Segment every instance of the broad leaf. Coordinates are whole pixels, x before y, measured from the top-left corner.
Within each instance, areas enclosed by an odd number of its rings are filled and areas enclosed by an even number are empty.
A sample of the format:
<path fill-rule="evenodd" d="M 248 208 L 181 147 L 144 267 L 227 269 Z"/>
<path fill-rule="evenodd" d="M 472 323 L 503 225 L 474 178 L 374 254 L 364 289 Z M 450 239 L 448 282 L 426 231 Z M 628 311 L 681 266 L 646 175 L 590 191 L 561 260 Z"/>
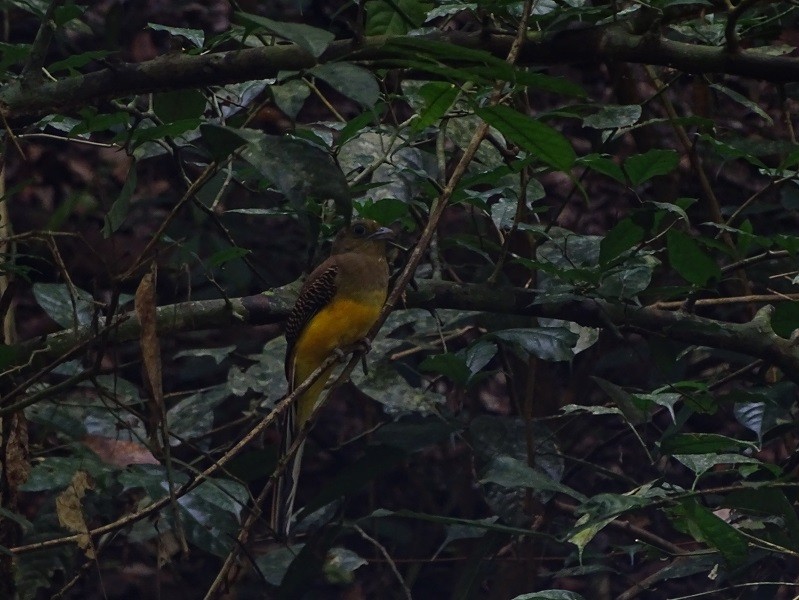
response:
<path fill-rule="evenodd" d="M 506 106 L 496 106 L 477 109 L 476 114 L 498 130 L 506 137 L 547 164 L 559 170 L 570 170 L 576 159 L 575 152 L 567 138 L 549 126 L 543 123 Z"/>
<path fill-rule="evenodd" d="M 315 57 L 319 57 L 324 52 L 336 36 L 331 32 L 304 24 L 294 23 L 277 22 L 262 16 L 244 12 L 236 12 L 233 19 L 238 22 L 264 29 L 275 35 L 298 45 Z"/>
<path fill-rule="evenodd" d="M 352 63 L 340 62 L 322 64 L 313 68 L 310 73 L 323 80 L 338 92 L 354 100 L 366 108 L 372 108 L 378 101 L 380 92 L 376 77 L 369 71 Z"/>
<path fill-rule="evenodd" d="M 676 168 L 679 162 L 679 157 L 676 151 L 672 150 L 663 150 L 655 149 L 642 154 L 631 156 L 624 163 L 624 169 L 630 181 L 631 185 L 637 186 L 654 177 L 660 175 L 664 175 L 669 173 Z"/>
<path fill-rule="evenodd" d="M 721 270 L 714 260 L 704 251 L 700 247 L 694 238 L 676 229 L 670 229 L 667 235 L 667 241 L 669 261 L 672 267 L 684 278 L 690 283 L 701 286 L 708 284 L 712 280 L 719 280 L 721 276 Z"/>
<path fill-rule="evenodd" d="M 531 355 L 546 361 L 564 361 L 571 360 L 574 355 L 574 348 L 579 336 L 567 328 L 559 327 L 537 327 L 522 329 L 510 329 L 491 333 L 486 337 L 505 343 L 526 356 Z"/>
<path fill-rule="evenodd" d="M 52 320 L 65 328 L 90 324 L 95 314 L 95 304 L 91 295 L 87 292 L 78 288 L 70 288 L 67 284 L 45 283 L 34 283 L 33 292 L 37 302 Z"/>

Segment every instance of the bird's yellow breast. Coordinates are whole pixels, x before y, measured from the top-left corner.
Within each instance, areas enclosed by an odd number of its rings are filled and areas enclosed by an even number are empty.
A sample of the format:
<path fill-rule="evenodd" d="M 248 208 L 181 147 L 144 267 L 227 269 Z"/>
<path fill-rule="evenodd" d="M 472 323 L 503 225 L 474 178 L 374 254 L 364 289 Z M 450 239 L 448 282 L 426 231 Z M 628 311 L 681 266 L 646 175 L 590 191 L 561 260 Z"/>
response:
<path fill-rule="evenodd" d="M 304 361 L 315 362 L 315 368 L 335 349 L 350 346 L 364 337 L 376 320 L 382 306 L 382 302 L 366 302 L 347 299 L 334 299 L 331 303 L 317 313 L 305 327 L 295 345 L 294 357 L 302 357 Z M 380 294 L 384 300 L 385 294 Z"/>
<path fill-rule="evenodd" d="M 322 309 L 306 324 L 293 349 L 294 369 L 294 385 L 301 383 L 337 348 L 343 349 L 363 339 L 377 319 L 386 296 L 383 290 L 355 300 L 350 298 L 335 299 Z M 323 376 L 300 401 L 300 410 L 299 419 L 301 423 L 309 416 L 311 409 L 327 378 Z"/>

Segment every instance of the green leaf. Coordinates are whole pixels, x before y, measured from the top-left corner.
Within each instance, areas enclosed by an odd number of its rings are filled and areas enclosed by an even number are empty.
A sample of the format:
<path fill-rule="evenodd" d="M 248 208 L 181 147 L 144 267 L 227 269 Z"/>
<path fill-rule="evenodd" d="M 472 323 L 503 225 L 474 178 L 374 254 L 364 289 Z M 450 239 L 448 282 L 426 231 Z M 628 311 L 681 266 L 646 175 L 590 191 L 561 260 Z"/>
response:
<path fill-rule="evenodd" d="M 214 253 L 208 260 L 208 265 L 211 267 L 219 267 L 229 262 L 237 260 L 251 253 L 249 249 L 238 247 L 231 247 Z"/>
<path fill-rule="evenodd" d="M 104 219 L 103 232 L 103 237 L 108 238 L 120 228 L 129 214 L 131 198 L 136 188 L 137 182 L 137 163 L 134 161 L 129 168 L 128 175 L 118 196 L 110 208 Z"/>
<path fill-rule="evenodd" d="M 631 185 L 637 186 L 654 177 L 660 175 L 664 175 L 670 172 L 676 168 L 679 162 L 679 156 L 675 150 L 654 149 L 642 154 L 631 156 L 624 163 L 624 169 L 630 181 Z"/>
<path fill-rule="evenodd" d="M 346 143 L 356 136 L 374 122 L 377 117 L 377 109 L 373 112 L 367 111 L 348 121 L 340 131 L 336 142 L 339 148 L 343 147 Z"/>
<path fill-rule="evenodd" d="M 614 266 L 603 274 L 597 291 L 600 296 L 614 300 L 633 298 L 638 294 L 647 289 L 650 285 L 654 268 L 659 262 L 650 252 L 644 254 L 628 256 L 624 261 Z"/>
<path fill-rule="evenodd" d="M 413 123 L 411 128 L 415 131 L 421 131 L 437 122 L 442 117 L 446 114 L 459 94 L 459 88 L 452 83 L 436 81 L 424 84 L 419 90 L 419 94 L 424 101 L 424 106 L 418 111 L 419 117 Z"/>
<path fill-rule="evenodd" d="M 539 327 L 537 328 L 511 329 L 495 332 L 488 334 L 487 339 L 493 339 L 507 344 L 526 355 L 532 355 L 546 361 L 564 361 L 571 360 L 574 356 L 573 349 L 579 338 L 577 334 L 564 327 Z"/>
<path fill-rule="evenodd" d="M 450 438 L 461 429 L 455 424 L 443 421 L 438 416 L 421 419 L 414 416 L 387 423 L 375 432 L 372 439 L 376 447 L 385 446 L 399 449 L 408 454 L 416 452 L 430 446 L 441 443 Z"/>
<path fill-rule="evenodd" d="M 583 502 L 587 500 L 584 495 L 553 479 L 548 475 L 538 470 L 532 468 L 526 464 L 510 456 L 502 455 L 494 458 L 484 471 L 480 479 L 480 483 L 494 483 L 503 487 L 512 488 L 522 487 L 542 491 L 559 492 Z"/>
<path fill-rule="evenodd" d="M 294 43 L 307 51 L 315 57 L 319 57 L 335 38 L 334 33 L 303 24 L 278 22 L 255 14 L 236 11 L 234 15 L 234 22 L 264 29 L 277 36 Z"/>
<path fill-rule="evenodd" d="M 400 222 L 405 227 L 411 228 L 414 223 L 410 213 L 410 207 L 408 203 L 396 198 L 383 198 L 376 201 L 369 201 L 358 208 L 358 213 L 361 217 L 370 218 L 380 223 L 389 223 Z"/>
<path fill-rule="evenodd" d="M 209 479 L 177 501 L 181 510 L 181 524 L 190 543 L 217 556 L 226 556 L 234 543 L 238 530 L 241 512 L 247 505 L 249 498 L 246 488 L 240 483 L 223 479 Z M 165 493 L 167 487 L 163 486 Z"/>
<path fill-rule="evenodd" d="M 348 218 L 352 211 L 350 192 L 344 174 L 328 153 L 313 144 L 288 136 L 274 136 L 262 134 L 258 136 L 241 151 L 241 157 L 253 166 L 297 207 L 303 207 L 308 199 L 319 200 L 333 199 L 340 213 Z"/>
<path fill-rule="evenodd" d="M 188 396 L 170 408 L 167 413 L 170 434 L 174 434 L 174 437 L 170 437 L 170 445 L 178 446 L 185 442 L 194 445 L 193 438 L 201 438 L 212 429 L 214 422 L 214 409 L 229 397 L 229 391 L 223 386 L 217 386 Z"/>
<path fill-rule="evenodd" d="M 694 238 L 679 230 L 672 228 L 667 232 L 667 242 L 669 261 L 672 267 L 686 280 L 695 285 L 703 286 L 712 280 L 718 280 L 722 277 L 720 268 L 710 256 L 700 248 Z"/>
<path fill-rule="evenodd" d="M 341 94 L 357 102 L 366 108 L 373 108 L 381 96 L 378 83 L 371 71 L 348 62 L 333 62 L 316 66 L 309 72 L 324 81 Z"/>
<path fill-rule="evenodd" d="M 26 481 L 20 485 L 19 490 L 27 492 L 52 492 L 66 488 L 70 483 L 74 474 L 79 470 L 85 471 L 94 478 L 101 478 L 116 469 L 100 462 L 97 456 L 87 450 L 83 453 L 76 453 L 73 448 L 73 455 L 68 457 L 49 457 L 34 465 Z"/>
<path fill-rule="evenodd" d="M 458 354 L 464 357 L 465 362 L 472 376 L 476 375 L 479 372 L 492 360 L 497 353 L 497 348 L 494 343 L 480 340 L 458 353 Z"/>
<path fill-rule="evenodd" d="M 121 127 L 126 129 L 130 121 L 130 116 L 126 113 L 121 111 L 112 113 L 97 113 L 96 109 L 87 108 L 80 111 L 81 121 L 69 131 L 69 135 L 76 136 L 82 134 L 100 131 L 115 130 Z"/>
<path fill-rule="evenodd" d="M 309 87 L 304 81 L 293 79 L 279 85 L 273 85 L 269 88 L 276 104 L 291 120 L 295 119 L 302 108 L 305 102 L 312 92 Z"/>
<path fill-rule="evenodd" d="M 244 145 L 257 138 L 259 133 L 252 130 L 243 130 L 209 123 L 205 123 L 200 126 L 201 138 L 209 150 L 216 161 L 222 161 Z"/>
<path fill-rule="evenodd" d="M 257 362 L 243 370 L 235 367 L 228 372 L 227 389 L 236 396 L 245 396 L 251 391 L 256 391 L 263 399 L 260 406 L 270 409 L 285 390 L 285 376 L 283 366 L 283 360 L 286 350 L 286 341 L 283 336 L 279 336 L 265 344 L 260 354 L 256 356 Z"/>
<path fill-rule="evenodd" d="M 386 360 L 382 360 L 375 364 L 371 364 L 368 374 L 353 373 L 352 379 L 359 389 L 381 403 L 387 413 L 396 417 L 410 413 L 429 414 L 438 411 L 439 406 L 444 403 L 445 397 L 435 390 L 424 387 L 414 387 Z"/>
<path fill-rule="evenodd" d="M 656 501 L 656 499 L 627 494 L 599 493 L 588 499 L 576 509 L 577 514 L 588 516 L 590 522 L 599 522 L 610 518 L 614 518 L 626 512 L 644 507 Z"/>
<path fill-rule="evenodd" d="M 23 63 L 30 57 L 31 49 L 31 44 L 18 44 L 0 43 L 0 72 L 6 71 L 10 66 Z"/>
<path fill-rule="evenodd" d="M 67 284 L 45 283 L 34 283 L 33 288 L 33 293 L 37 302 L 52 320 L 64 328 L 68 328 L 78 325 L 86 325 L 92 322 L 95 311 L 95 305 L 93 297 L 87 292 L 78 288 L 73 288 L 74 298 Z"/>
<path fill-rule="evenodd" d="M 720 453 L 757 449 L 756 444 L 731 438 L 720 434 L 704 433 L 679 433 L 664 438 L 660 443 L 660 450 L 662 454 L 697 454 Z"/>
<path fill-rule="evenodd" d="M 764 120 L 768 125 L 773 125 L 773 120 L 758 104 L 750 100 L 744 96 L 728 87 L 717 83 L 712 83 L 709 87 L 724 94 L 736 102 L 740 104 L 756 114 Z"/>
<path fill-rule="evenodd" d="M 300 543 L 287 546 L 282 546 L 276 545 L 264 555 L 256 556 L 255 561 L 259 572 L 270 585 L 277 586 L 281 584 L 286 572 L 293 561 L 304 547 L 305 543 Z"/>
<path fill-rule="evenodd" d="M 586 165 L 591 169 L 597 172 L 607 176 L 622 184 L 626 184 L 627 179 L 621 167 L 612 159 L 608 157 L 596 154 L 583 156 L 578 159 L 578 163 Z"/>
<path fill-rule="evenodd" d="M 57 73 L 61 71 L 67 71 L 71 73 L 76 73 L 78 69 L 90 63 L 113 54 L 111 51 L 101 50 L 96 51 L 90 51 L 78 54 L 73 54 L 62 60 L 53 63 L 47 66 L 48 73 Z"/>
<path fill-rule="evenodd" d="M 235 345 L 230 345 L 230 346 L 207 348 L 199 348 L 183 350 L 174 354 L 174 358 L 195 358 L 208 357 L 212 359 L 217 366 L 230 356 L 230 354 L 238 347 Z"/>
<path fill-rule="evenodd" d="M 787 534 L 793 549 L 799 549 L 799 519 L 793 506 L 782 490 L 769 488 L 751 489 L 744 488 L 733 492 L 724 497 L 721 503 L 724 506 L 763 515 L 767 517 L 778 516 L 782 519 L 785 533 Z"/>
<path fill-rule="evenodd" d="M 689 528 L 692 534 L 700 540 L 704 541 L 719 551 L 729 564 L 734 567 L 742 564 L 748 556 L 748 545 L 746 539 L 739 531 L 693 499 L 680 503 L 685 516 L 693 527 Z"/>
<path fill-rule="evenodd" d="M 323 568 L 323 573 L 327 582 L 336 585 L 347 585 L 353 583 L 355 577 L 353 572 L 360 567 L 368 564 L 368 562 L 351 550 L 341 547 L 334 547 L 328 551 Z"/>
<path fill-rule="evenodd" d="M 465 539 L 472 539 L 484 537 L 487 532 L 486 527 L 479 527 L 472 524 L 461 524 L 459 523 L 446 526 L 446 535 L 445 539 L 433 555 L 431 561 L 435 559 L 447 545 L 454 541 Z M 481 525 L 495 523 L 498 519 L 497 515 L 487 518 L 478 520 Z"/>
<path fill-rule="evenodd" d="M 786 339 L 790 339 L 794 331 L 799 328 L 799 303 L 793 302 L 778 302 L 771 317 L 771 326 L 776 334 Z"/>
<path fill-rule="evenodd" d="M 249 498 L 246 488 L 240 483 L 225 479 L 207 479 L 196 488 L 176 501 L 180 509 L 181 526 L 186 538 L 192 545 L 218 556 L 226 556 L 234 542 L 240 521 L 240 515 Z M 124 490 L 142 488 L 154 501 L 168 495 L 169 483 L 165 468 L 160 466 L 141 465 L 119 472 L 119 480 Z M 148 525 L 150 534 L 154 536 L 174 526 L 173 514 L 167 510 L 159 523 L 157 531 L 153 525 Z M 188 480 L 183 472 L 174 471 L 172 480 L 175 485 L 181 485 Z"/>
<path fill-rule="evenodd" d="M 436 372 L 446 376 L 458 385 L 465 386 L 471 383 L 474 377 L 496 355 L 497 348 L 495 343 L 480 341 L 464 350 L 454 353 L 445 353 L 428 357 L 418 366 L 422 371 Z"/>
<path fill-rule="evenodd" d="M 165 123 L 170 123 L 181 120 L 188 119 L 197 119 L 203 116 L 206 106 L 206 100 L 205 95 L 198 90 L 181 90 L 160 93 L 153 95 L 153 109 L 157 116 Z"/>
<path fill-rule="evenodd" d="M 583 118 L 583 125 L 597 129 L 610 129 L 626 127 L 633 125 L 640 119 L 642 110 L 640 105 L 635 104 L 633 105 L 603 105 L 598 112 Z"/>
<path fill-rule="evenodd" d="M 630 424 L 635 425 L 641 424 L 647 422 L 648 418 L 648 412 L 646 404 L 639 401 L 632 395 L 619 386 L 611 382 L 598 377 L 591 377 L 597 384 L 613 401 L 618 406 L 624 417 Z"/>
<path fill-rule="evenodd" d="M 512 227 L 517 211 L 518 201 L 512 198 L 502 196 L 498 201 L 491 205 L 491 216 L 492 220 L 499 231 L 507 231 Z"/>
<path fill-rule="evenodd" d="M 513 77 L 509 79 L 527 87 L 569 96 L 584 98 L 587 94 L 585 90 L 578 84 L 563 77 L 554 76 L 543 73 L 534 72 L 527 70 L 522 70 L 518 68 L 513 68 Z"/>
<path fill-rule="evenodd" d="M 478 116 L 501 132 L 504 136 L 549 165 L 559 170 L 566 171 L 572 167 L 576 159 L 575 152 L 567 138 L 552 128 L 545 124 L 506 106 L 498 105 L 497 106 L 481 108 L 475 111 Z"/>
<path fill-rule="evenodd" d="M 198 48 L 202 48 L 205 41 L 205 35 L 203 30 L 197 29 L 174 27 L 153 23 L 147 23 L 146 28 L 156 31 L 164 31 L 173 36 L 177 36 L 185 38 L 191 44 Z"/>
<path fill-rule="evenodd" d="M 188 119 L 182 119 L 161 125 L 151 126 L 142 126 L 133 130 L 130 136 L 130 139 L 135 148 L 145 143 L 161 139 L 165 137 L 170 137 L 174 138 L 195 130 L 201 125 L 201 119 L 197 118 L 190 118 Z M 117 142 L 126 136 L 127 133 L 120 133 L 117 137 Z M 156 150 L 161 151 L 160 146 Z"/>
<path fill-rule="evenodd" d="M 32 530 L 33 526 L 31 522 L 21 515 L 5 508 L 0 507 L 0 515 L 3 519 L 7 519 L 17 524 L 22 530 L 26 532 Z"/>
<path fill-rule="evenodd" d="M 599 263 L 604 266 L 609 262 L 639 243 L 644 239 L 645 232 L 644 228 L 637 224 L 630 218 L 626 218 L 621 221 L 601 240 L 600 245 Z"/>
<path fill-rule="evenodd" d="M 421 0 L 369 0 L 365 3 L 366 15 L 366 35 L 402 35 L 413 29 L 422 25 L 432 4 Z"/>
<path fill-rule="evenodd" d="M 740 454 L 724 453 L 711 453 L 709 454 L 675 454 L 674 458 L 698 475 L 701 475 L 717 465 L 758 464 L 762 463 L 755 458 L 746 456 Z"/>
<path fill-rule="evenodd" d="M 676 418 L 674 410 L 675 405 L 684 397 L 681 394 L 668 392 L 659 391 L 648 394 L 633 394 L 634 398 L 639 401 L 650 403 L 666 408 L 671 416 L 673 422 L 676 422 Z"/>
<path fill-rule="evenodd" d="M 463 358 L 455 353 L 444 353 L 427 357 L 419 366 L 420 370 L 427 372 L 434 372 L 446 376 L 456 384 L 461 386 L 465 386 L 472 375 Z"/>

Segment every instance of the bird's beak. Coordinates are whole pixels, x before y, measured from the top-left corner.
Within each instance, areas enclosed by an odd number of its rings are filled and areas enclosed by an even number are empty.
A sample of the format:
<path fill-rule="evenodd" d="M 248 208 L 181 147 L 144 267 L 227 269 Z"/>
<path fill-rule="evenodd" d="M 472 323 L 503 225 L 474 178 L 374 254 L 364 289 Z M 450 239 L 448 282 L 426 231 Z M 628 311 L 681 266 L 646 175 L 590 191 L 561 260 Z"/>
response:
<path fill-rule="evenodd" d="M 387 227 L 381 227 L 373 233 L 369 235 L 367 239 L 374 240 L 379 240 L 390 239 L 394 238 L 394 231 Z"/>

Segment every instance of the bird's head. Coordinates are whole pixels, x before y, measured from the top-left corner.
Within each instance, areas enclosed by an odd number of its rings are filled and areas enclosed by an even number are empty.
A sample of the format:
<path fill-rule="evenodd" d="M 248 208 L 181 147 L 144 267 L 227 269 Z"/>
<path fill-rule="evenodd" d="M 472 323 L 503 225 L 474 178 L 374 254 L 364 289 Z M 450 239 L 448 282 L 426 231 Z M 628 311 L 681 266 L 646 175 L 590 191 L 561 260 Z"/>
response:
<path fill-rule="evenodd" d="M 394 237 L 394 233 L 390 228 L 382 226 L 375 221 L 368 219 L 357 219 L 340 231 L 334 240 L 331 254 L 341 254 L 351 252 L 371 252 L 379 254 L 385 253 L 385 241 Z"/>

